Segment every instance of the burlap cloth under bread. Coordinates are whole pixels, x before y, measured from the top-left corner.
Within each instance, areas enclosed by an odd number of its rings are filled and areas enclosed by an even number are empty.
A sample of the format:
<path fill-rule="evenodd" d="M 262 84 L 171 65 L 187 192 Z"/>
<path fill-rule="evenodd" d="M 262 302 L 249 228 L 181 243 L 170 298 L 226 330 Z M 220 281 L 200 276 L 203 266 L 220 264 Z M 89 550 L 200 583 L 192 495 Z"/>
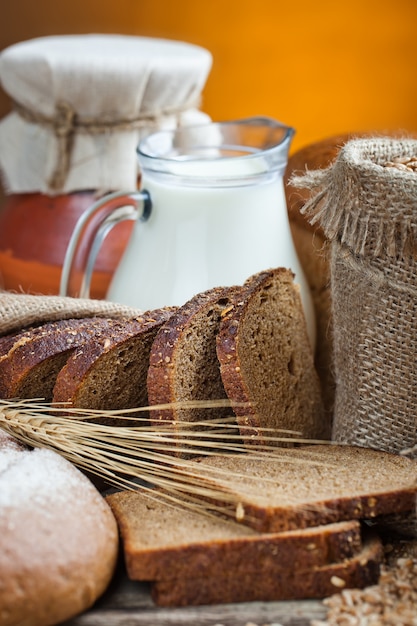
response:
<path fill-rule="evenodd" d="M 46 296 L 30 295 L 0 291 L 0 336 L 13 332 L 26 327 L 56 320 L 97 316 L 122 319 L 134 317 L 140 314 L 140 310 L 107 301 L 98 300 L 80 299 L 56 296 Z"/>

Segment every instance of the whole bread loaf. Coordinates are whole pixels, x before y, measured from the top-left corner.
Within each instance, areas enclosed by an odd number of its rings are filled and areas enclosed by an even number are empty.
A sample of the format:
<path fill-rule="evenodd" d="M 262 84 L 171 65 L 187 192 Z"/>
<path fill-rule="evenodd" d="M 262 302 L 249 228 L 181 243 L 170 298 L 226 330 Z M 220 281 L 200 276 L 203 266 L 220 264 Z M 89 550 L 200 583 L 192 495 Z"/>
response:
<path fill-rule="evenodd" d="M 61 456 L 47 449 L 27 449 L 0 430 L 0 626 L 51 626 L 69 619 L 89 608 L 107 588 L 115 570 L 118 552 L 118 533 L 116 521 L 107 503 L 83 474 Z"/>
<path fill-rule="evenodd" d="M 49 402 L 52 400 L 53 390 L 57 375 L 75 349 L 99 334 L 110 335 L 113 327 L 117 323 L 114 319 L 94 318 L 70 319 L 47 323 L 20 331 L 0 338 L 0 398 L 41 398 Z"/>
<path fill-rule="evenodd" d="M 128 574 L 131 579 L 144 581 L 180 578 L 223 577 L 225 572 L 232 572 L 238 578 L 250 572 L 265 573 L 281 573 L 293 568 L 302 569 L 342 560 L 360 552 L 362 545 L 359 521 L 349 521 L 306 529 L 281 533 L 261 534 L 241 524 L 212 515 L 206 515 L 196 510 L 185 510 L 138 490 L 118 492 L 106 498 L 118 522 L 123 544 L 125 560 Z"/>
<path fill-rule="evenodd" d="M 272 455 L 268 453 L 252 458 L 246 454 L 218 455 L 196 459 L 193 463 L 192 481 L 194 485 L 206 486 L 218 493 L 217 499 L 211 496 L 215 502 L 226 509 L 230 501 L 237 508 L 239 521 L 262 532 L 277 532 L 352 519 L 374 519 L 381 515 L 415 511 L 417 491 L 417 461 L 397 455 L 370 449 L 343 445 L 326 444 L 281 449 Z"/>
<path fill-rule="evenodd" d="M 190 446 L 180 439 L 183 432 L 192 429 L 192 423 L 198 422 L 197 430 L 204 430 L 203 421 L 213 419 L 229 418 L 234 413 L 229 407 L 221 408 L 185 408 L 180 404 L 185 402 L 219 400 L 227 398 L 220 373 L 220 367 L 216 352 L 216 339 L 223 311 L 230 305 L 235 294 L 241 290 L 237 287 L 213 288 L 197 295 L 180 308 L 159 330 L 152 345 L 147 379 L 148 399 L 150 405 L 177 404 L 168 409 L 153 410 L 150 415 L 153 426 L 171 427 L 178 456 L 185 455 Z"/>
<path fill-rule="evenodd" d="M 280 572 L 264 571 L 260 574 L 249 571 L 236 577 L 233 571 L 214 577 L 207 576 L 188 578 L 178 577 L 174 579 L 156 581 L 151 584 L 151 592 L 155 603 L 161 606 L 182 606 L 261 601 L 281 601 L 305 599 L 321 599 L 347 588 L 363 588 L 376 583 L 379 577 L 383 553 L 381 541 L 374 534 L 365 540 L 363 549 L 357 555 L 339 562 L 299 570 L 292 568 Z"/>
<path fill-rule="evenodd" d="M 273 429 L 275 436 L 315 439 L 328 437 L 327 426 L 324 421 L 319 378 L 315 370 L 313 356 L 298 288 L 294 283 L 292 271 L 282 268 L 277 268 L 257 274 L 250 278 L 236 297 L 233 304 L 222 318 L 217 339 L 217 353 L 220 363 L 221 376 L 227 395 L 232 401 L 242 435 L 256 443 L 265 441 L 270 434 L 268 429 Z"/>
<path fill-rule="evenodd" d="M 148 403 L 146 383 L 150 349 L 156 333 L 174 312 L 175 308 L 165 308 L 147 312 L 134 319 L 114 322 L 110 333 L 101 334 L 90 341 L 85 342 L 72 354 L 58 374 L 53 391 L 53 403 L 62 403 L 69 407 L 110 410 L 146 406 Z M 114 424 L 114 419 L 102 419 Z"/>

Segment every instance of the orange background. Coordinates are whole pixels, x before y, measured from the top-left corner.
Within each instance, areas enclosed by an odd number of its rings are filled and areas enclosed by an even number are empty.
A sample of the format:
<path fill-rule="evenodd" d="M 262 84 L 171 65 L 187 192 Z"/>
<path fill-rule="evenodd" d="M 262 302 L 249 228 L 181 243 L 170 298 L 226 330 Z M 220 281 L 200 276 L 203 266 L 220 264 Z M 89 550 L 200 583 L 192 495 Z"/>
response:
<path fill-rule="evenodd" d="M 297 129 L 293 149 L 331 135 L 352 131 L 395 129 L 417 131 L 417 81 L 416 72 L 417 0 L 350 0 L 348 4 L 328 0 L 313 2 L 306 0 L 285 1 L 273 0 L 73 0 L 65 2 L 54 0 L 2 0 L 0 31 L 0 49 L 21 40 L 44 35 L 97 32 L 118 33 L 171 38 L 199 44 L 213 52 L 213 66 L 203 96 L 202 108 L 216 120 L 268 114 Z M 8 96 L 0 92 L 0 117 L 9 110 Z"/>

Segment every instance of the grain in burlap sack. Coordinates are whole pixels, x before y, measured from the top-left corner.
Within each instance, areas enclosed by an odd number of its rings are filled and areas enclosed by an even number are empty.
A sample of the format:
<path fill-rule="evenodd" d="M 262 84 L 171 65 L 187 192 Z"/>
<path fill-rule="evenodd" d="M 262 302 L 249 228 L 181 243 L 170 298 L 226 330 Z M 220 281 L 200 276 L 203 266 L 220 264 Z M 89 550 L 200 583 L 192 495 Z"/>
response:
<path fill-rule="evenodd" d="M 122 319 L 134 318 L 141 312 L 137 309 L 106 301 L 54 296 L 30 295 L 5 291 L 0 291 L 0 336 L 14 332 L 26 327 L 33 326 L 52 321 L 75 318 L 91 317 L 95 316 Z"/>
<path fill-rule="evenodd" d="M 312 222 L 319 222 L 331 245 L 331 259 L 330 263 L 336 387 L 333 433 L 332 438 L 337 441 L 397 452 L 416 444 L 417 404 L 417 387 L 415 380 L 417 369 L 417 140 L 379 138 L 352 140 L 343 147 L 334 163 L 325 170 L 311 172 L 296 180 L 294 184 L 319 190 L 303 208 Z"/>
<path fill-rule="evenodd" d="M 334 351 L 335 399 L 332 435 L 334 441 L 399 453 L 407 449 L 417 449 L 417 282 L 417 141 L 412 139 L 370 138 L 353 140 L 345 145 L 332 165 L 325 170 L 313 171 L 294 179 L 293 184 L 317 191 L 302 209 L 312 223 L 319 223 L 331 245 L 330 270 Z M 417 536 L 417 515 L 393 516 L 380 521 L 386 527 L 409 536 Z"/>

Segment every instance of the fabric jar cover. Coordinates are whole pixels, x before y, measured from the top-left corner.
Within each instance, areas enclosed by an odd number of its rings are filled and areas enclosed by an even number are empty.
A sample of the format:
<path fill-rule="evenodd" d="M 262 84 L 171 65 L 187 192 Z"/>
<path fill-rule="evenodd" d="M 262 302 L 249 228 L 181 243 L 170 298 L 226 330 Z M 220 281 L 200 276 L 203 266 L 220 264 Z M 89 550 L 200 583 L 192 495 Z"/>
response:
<path fill-rule="evenodd" d="M 294 186 L 308 188 L 316 192 L 304 206 L 303 211 L 313 223 L 318 221 L 330 243 L 330 266 L 336 390 L 332 438 L 336 441 L 398 453 L 417 445 L 417 297 L 416 274 L 417 250 L 417 141 L 412 139 L 375 138 L 351 140 L 342 148 L 333 164 L 327 169 L 309 172 L 292 180 Z"/>
<path fill-rule="evenodd" d="M 0 166 L 7 193 L 42 192 L 50 195 L 88 189 L 104 191 L 136 188 L 138 172 L 136 148 L 140 138 L 153 131 L 177 126 L 205 123 L 210 118 L 199 109 L 201 94 L 211 68 L 212 58 L 210 52 L 198 46 L 182 42 L 133 36 L 92 34 L 43 37 L 18 43 L 7 48 L 0 54 L 0 80 L 3 88 L 11 98 L 15 108 L 0 123 Z"/>

